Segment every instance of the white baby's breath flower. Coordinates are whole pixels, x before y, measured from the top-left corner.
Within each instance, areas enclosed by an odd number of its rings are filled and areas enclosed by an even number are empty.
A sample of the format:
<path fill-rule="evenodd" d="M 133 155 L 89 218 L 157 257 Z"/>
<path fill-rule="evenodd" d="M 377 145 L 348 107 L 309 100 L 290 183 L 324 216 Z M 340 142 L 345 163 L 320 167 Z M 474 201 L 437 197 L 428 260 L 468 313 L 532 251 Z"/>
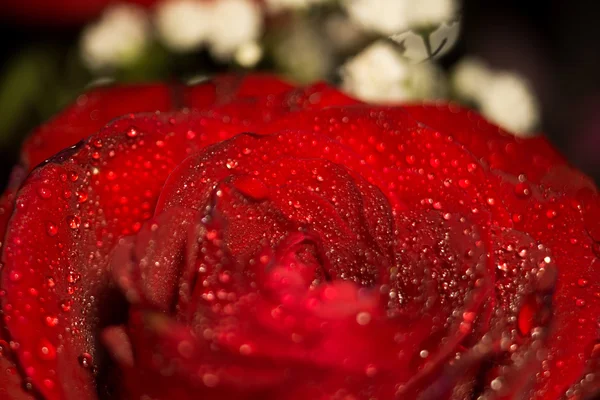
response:
<path fill-rule="evenodd" d="M 483 95 L 487 90 L 492 77 L 493 73 L 483 61 L 479 59 L 471 57 L 466 57 L 457 63 L 453 70 L 451 79 L 453 88 L 458 96 L 470 102 L 480 102 Z"/>
<path fill-rule="evenodd" d="M 97 70 L 127 65 L 138 59 L 149 42 L 150 38 L 150 26 L 147 14 L 143 8 L 128 4 L 117 4 L 108 8 L 97 22 L 86 27 L 82 34 L 80 46 L 81 55 L 85 63 L 90 69 Z"/>
<path fill-rule="evenodd" d="M 235 53 L 234 58 L 237 63 L 242 66 L 248 68 L 255 66 L 260 60 L 263 54 L 263 50 L 260 45 L 256 42 L 249 42 L 239 47 Z"/>
<path fill-rule="evenodd" d="M 342 88 L 351 95 L 366 101 L 378 103 L 391 103 L 411 100 L 436 98 L 442 96 L 445 91 L 445 86 L 443 72 L 432 63 L 411 64 L 400 54 L 399 49 L 392 44 L 384 41 L 374 43 L 343 66 L 341 71 L 342 81 Z"/>
<path fill-rule="evenodd" d="M 211 27 L 211 22 L 213 19 L 213 7 L 211 3 L 195 0 L 167 0 L 158 4 L 155 14 L 155 24 L 159 37 L 171 50 L 183 52 L 194 50 L 202 46 L 207 40 Z"/>
<path fill-rule="evenodd" d="M 342 4 L 352 21 L 366 30 L 385 35 L 395 34 L 404 31 L 409 28 L 409 22 L 407 12 L 408 3 L 414 1 L 416 2 L 421 0 L 342 0 Z"/>
<path fill-rule="evenodd" d="M 528 83 L 524 78 L 514 73 L 506 72 L 500 72 L 494 74 L 480 97 L 481 104 L 480 105 L 482 113 L 488 118 L 502 127 L 518 136 L 532 136 L 533 130 L 539 122 L 539 104 Z"/>
<path fill-rule="evenodd" d="M 457 8 L 456 0 L 410 0 L 406 2 L 406 16 L 408 23 L 411 27 L 416 27 L 435 26 L 445 22 L 450 21 L 456 18 Z"/>
<path fill-rule="evenodd" d="M 479 107 L 483 115 L 495 123 L 518 136 L 531 136 L 539 123 L 540 113 L 538 102 L 527 80 L 516 73 L 505 71 L 496 71 L 488 67 L 482 60 L 472 57 L 466 57 L 457 64 L 452 73 L 452 85 L 457 96 Z"/>
<path fill-rule="evenodd" d="M 230 59 L 239 48 L 248 43 L 255 42 L 261 34 L 263 26 L 263 17 L 260 8 L 251 0 L 220 0 L 214 2 L 213 17 L 210 32 L 208 39 L 209 48 L 212 54 L 219 59 L 226 60 Z"/>

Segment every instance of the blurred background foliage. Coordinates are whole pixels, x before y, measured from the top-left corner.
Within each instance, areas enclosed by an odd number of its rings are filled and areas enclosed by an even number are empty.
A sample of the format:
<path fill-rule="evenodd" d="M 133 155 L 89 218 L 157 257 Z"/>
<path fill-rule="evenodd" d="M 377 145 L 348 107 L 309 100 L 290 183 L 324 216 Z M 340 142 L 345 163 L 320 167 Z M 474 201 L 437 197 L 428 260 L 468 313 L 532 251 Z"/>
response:
<path fill-rule="evenodd" d="M 219 72 L 256 70 L 275 72 L 299 84 L 320 79 L 330 81 L 352 95 L 369 102 L 382 103 L 416 102 L 443 99 L 478 108 L 485 116 L 519 136 L 530 136 L 543 129 L 573 162 L 599 178 L 600 120 L 596 124 L 597 74 L 600 56 L 596 54 L 593 30 L 598 6 L 565 5 L 558 1 L 539 2 L 454 0 L 142 0 L 124 1 L 94 0 L 87 2 L 72 0 L 5 0 L 0 9 L 0 34 L 7 39 L 0 54 L 0 112 L 1 184 L 5 184 L 10 168 L 18 160 L 18 149 L 27 133 L 72 101 L 88 86 L 116 82 L 165 81 L 191 82 Z"/>

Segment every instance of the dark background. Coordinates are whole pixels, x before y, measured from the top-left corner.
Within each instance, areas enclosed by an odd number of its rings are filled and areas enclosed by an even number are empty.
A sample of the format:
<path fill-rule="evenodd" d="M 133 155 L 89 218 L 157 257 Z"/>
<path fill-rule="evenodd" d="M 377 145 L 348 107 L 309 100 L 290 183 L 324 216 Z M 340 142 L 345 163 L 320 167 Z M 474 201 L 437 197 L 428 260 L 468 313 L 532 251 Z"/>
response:
<path fill-rule="evenodd" d="M 575 165 L 600 182 L 600 104 L 600 47 L 598 31 L 600 24 L 600 5 L 590 1 L 568 1 L 466 0 L 463 5 L 463 28 L 459 44 L 446 58 L 443 63 L 447 68 L 464 54 L 479 55 L 495 67 L 519 71 L 530 79 L 542 105 L 543 130 L 560 151 Z M 77 46 L 80 28 L 22 26 L 6 20 L 0 22 L 0 37 L 5 38 L 0 53 L 0 73 L 7 70 L 22 58 L 36 59 L 37 70 L 21 71 L 19 79 L 26 80 L 25 91 L 44 91 L 59 94 L 50 104 L 28 104 L 26 98 L 27 117 L 16 122 L 16 132 L 4 133 L 0 139 L 0 187 L 4 187 L 11 168 L 17 162 L 20 145 L 27 132 L 47 118 L 56 109 L 67 104 L 72 98 L 67 95 L 61 97 L 59 92 L 72 93 L 73 88 L 57 87 L 56 79 L 45 79 L 52 72 L 62 74 L 61 82 L 68 81 L 70 76 L 78 76 L 79 81 L 86 72 L 73 63 L 73 51 Z M 0 113 L 12 113 L 11 106 L 19 100 L 4 102 Z M 17 97 L 24 95 L 16 92 Z"/>
<path fill-rule="evenodd" d="M 598 32 L 600 27 L 600 3 L 593 1 L 570 1 L 466 0 L 464 4 L 462 50 L 481 55 L 493 65 L 503 68 L 518 70 L 531 80 L 542 106 L 543 131 L 555 145 L 570 161 L 600 182 L 600 45 Z"/>

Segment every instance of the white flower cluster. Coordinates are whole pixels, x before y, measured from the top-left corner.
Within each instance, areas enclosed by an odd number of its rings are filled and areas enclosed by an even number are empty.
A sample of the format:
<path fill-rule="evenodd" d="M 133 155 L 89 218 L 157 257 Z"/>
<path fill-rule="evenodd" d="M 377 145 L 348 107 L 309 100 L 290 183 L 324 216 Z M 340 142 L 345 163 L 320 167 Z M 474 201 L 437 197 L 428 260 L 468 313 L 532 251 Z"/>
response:
<path fill-rule="evenodd" d="M 159 4 L 156 10 L 155 21 L 158 34 L 161 40 L 171 49 L 182 52 L 194 50 L 206 45 L 214 56 L 219 59 L 226 60 L 236 56 L 236 52 L 241 51 L 245 59 L 252 59 L 257 57 L 248 57 L 248 46 L 255 48 L 257 40 L 262 33 L 263 25 L 263 16 L 260 7 L 251 0 L 222 0 L 206 2 L 201 0 L 166 0 Z"/>
<path fill-rule="evenodd" d="M 138 6 L 124 3 L 109 7 L 98 22 L 85 28 L 82 35 L 80 48 L 83 60 L 92 70 L 99 70 L 110 67 L 127 65 L 138 58 L 150 41 L 151 29 L 149 18 L 145 10 Z"/>
<path fill-rule="evenodd" d="M 384 35 L 398 34 L 410 29 L 435 26 L 455 19 L 458 8 L 456 0 L 342 0 L 342 5 L 346 10 L 351 19 L 365 30 Z"/>
<path fill-rule="evenodd" d="M 458 40 L 460 24 L 458 20 L 458 0 L 342 0 L 342 4 L 352 22 L 366 32 L 387 36 L 394 41 L 400 44 L 404 50 L 403 55 L 412 62 L 421 62 L 430 58 L 437 58 L 448 52 Z"/>
<path fill-rule="evenodd" d="M 152 18 L 144 8 L 122 3 L 117 3 L 109 7 L 98 21 L 84 30 L 80 48 L 83 60 L 93 70 L 123 66 L 138 58 L 152 39 L 152 24 L 160 40 L 170 49 L 177 52 L 190 52 L 206 46 L 215 58 L 225 61 L 234 59 L 243 66 L 251 66 L 260 60 L 263 51 L 258 42 L 263 29 L 263 16 L 261 8 L 252 0 L 222 0 L 214 1 L 192 0 L 165 0 L 157 5 Z"/>
<path fill-rule="evenodd" d="M 358 98 L 367 101 L 377 103 L 389 103 L 416 100 L 434 99 L 444 97 L 446 86 L 444 75 L 440 68 L 434 64 L 429 62 L 417 64 L 411 63 L 403 56 L 397 46 L 385 41 L 377 41 L 345 64 L 341 70 L 342 86 L 345 91 Z"/>
<path fill-rule="evenodd" d="M 533 135 L 540 121 L 540 106 L 528 82 L 525 78 L 514 72 L 493 70 L 480 60 L 473 58 L 465 58 L 455 66 L 452 75 L 452 86 L 458 97 L 476 105 L 486 117 L 500 126 L 518 136 L 525 137 Z"/>

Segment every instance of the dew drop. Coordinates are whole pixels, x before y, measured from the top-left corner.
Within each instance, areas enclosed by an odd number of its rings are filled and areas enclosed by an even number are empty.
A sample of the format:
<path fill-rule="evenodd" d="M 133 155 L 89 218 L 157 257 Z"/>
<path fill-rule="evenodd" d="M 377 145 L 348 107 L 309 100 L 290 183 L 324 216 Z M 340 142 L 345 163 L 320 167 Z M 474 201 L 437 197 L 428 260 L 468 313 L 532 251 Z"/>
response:
<path fill-rule="evenodd" d="M 88 198 L 88 194 L 87 193 L 82 191 L 77 193 L 78 201 L 80 203 L 86 202 Z"/>
<path fill-rule="evenodd" d="M 89 368 L 93 367 L 93 359 L 90 353 L 84 352 L 78 356 L 78 361 L 81 367 L 88 369 Z"/>
<path fill-rule="evenodd" d="M 217 386 L 219 382 L 219 378 L 216 374 L 206 373 L 202 376 L 202 380 L 204 384 L 208 387 L 215 387 Z"/>
<path fill-rule="evenodd" d="M 589 282 L 587 279 L 586 279 L 581 278 L 577 280 L 577 285 L 583 288 L 587 286 Z"/>
<path fill-rule="evenodd" d="M 24 380 L 22 384 L 23 390 L 26 392 L 32 392 L 33 390 L 33 385 L 30 380 L 30 378 L 28 378 Z"/>
<path fill-rule="evenodd" d="M 50 189 L 47 187 L 41 186 L 43 187 L 38 188 L 37 192 L 40 198 L 44 199 L 48 199 L 52 197 L 52 193 Z"/>
<path fill-rule="evenodd" d="M 48 315 L 50 316 L 44 316 L 44 323 L 49 327 L 54 327 L 58 325 L 58 318 L 55 316 Z"/>
<path fill-rule="evenodd" d="M 22 276 L 18 271 L 11 271 L 8 275 L 10 281 L 15 282 L 17 282 L 21 280 Z"/>
<path fill-rule="evenodd" d="M 43 384 L 46 388 L 50 390 L 54 389 L 55 385 L 55 382 L 52 380 L 47 378 L 43 380 Z"/>
<path fill-rule="evenodd" d="M 495 378 L 497 379 L 492 380 L 490 384 L 491 389 L 495 391 L 499 391 L 502 387 L 503 386 L 502 382 L 500 378 Z"/>
<path fill-rule="evenodd" d="M 134 138 L 138 136 L 138 130 L 134 127 L 130 127 L 126 132 L 127 137 L 132 138 Z"/>
<path fill-rule="evenodd" d="M 72 216 L 72 215 L 67 217 L 67 222 L 70 228 L 73 229 L 77 229 L 79 228 L 81 223 L 81 219 L 77 216 Z"/>
<path fill-rule="evenodd" d="M 363 326 L 369 324 L 371 320 L 371 314 L 367 312 L 359 312 L 356 317 L 356 320 L 359 325 Z"/>
<path fill-rule="evenodd" d="M 530 197 L 531 193 L 531 189 L 529 185 L 524 182 L 522 182 L 515 185 L 514 192 L 517 197 L 520 198 L 524 199 Z"/>
<path fill-rule="evenodd" d="M 460 179 L 458 182 L 459 186 L 463 189 L 465 189 L 469 187 L 471 183 L 470 182 L 468 179 Z"/>
<path fill-rule="evenodd" d="M 550 209 L 546 211 L 546 216 L 548 219 L 552 219 L 556 218 L 557 214 L 558 213 L 554 210 Z"/>
<path fill-rule="evenodd" d="M 236 160 L 228 160 L 226 163 L 227 170 L 228 169 L 235 169 L 237 167 L 238 163 L 238 161 Z"/>
<path fill-rule="evenodd" d="M 371 364 L 368 364 L 365 369 L 365 373 L 368 377 L 372 378 L 373 377 L 377 374 L 377 368 L 375 365 Z"/>
<path fill-rule="evenodd" d="M 48 235 L 49 236 L 53 237 L 54 236 L 58 233 L 58 229 L 57 225 L 52 222 L 47 222 L 46 227 L 46 231 Z"/>
<path fill-rule="evenodd" d="M 252 352 L 252 346 L 248 344 L 242 344 L 239 349 L 240 354 L 243 355 L 250 355 Z"/>
<path fill-rule="evenodd" d="M 80 274 L 72 271 L 68 273 L 67 280 L 70 283 L 76 283 L 80 280 L 81 276 Z"/>
<path fill-rule="evenodd" d="M 38 350 L 38 357 L 43 360 L 47 361 L 55 359 L 56 355 L 56 350 L 54 346 L 46 339 L 42 339 L 42 340 L 39 345 Z"/>
<path fill-rule="evenodd" d="M 71 306 L 72 304 L 71 300 L 66 300 L 60 303 L 60 305 L 61 309 L 66 312 L 68 312 L 71 310 Z"/>
<path fill-rule="evenodd" d="M 177 346 L 178 353 L 184 358 L 190 358 L 193 354 L 194 347 L 193 346 L 191 342 L 186 340 L 182 340 Z"/>

